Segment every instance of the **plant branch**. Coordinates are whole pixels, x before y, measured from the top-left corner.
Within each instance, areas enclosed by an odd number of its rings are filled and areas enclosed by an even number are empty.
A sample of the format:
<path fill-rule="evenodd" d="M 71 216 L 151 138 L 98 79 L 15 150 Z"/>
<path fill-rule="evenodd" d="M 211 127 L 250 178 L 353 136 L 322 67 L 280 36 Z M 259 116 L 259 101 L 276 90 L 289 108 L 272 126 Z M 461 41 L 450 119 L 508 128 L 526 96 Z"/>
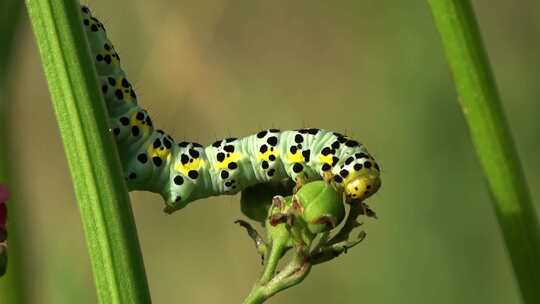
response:
<path fill-rule="evenodd" d="M 323 200 L 317 201 L 326 190 L 335 191 L 333 188 L 329 189 L 327 184 L 314 182 L 311 186 L 305 186 L 301 189 L 304 193 L 288 197 L 276 196 L 272 198 L 272 205 L 268 208 L 267 224 L 263 227 L 267 228 L 268 246 L 262 239 L 256 230 L 247 223 L 241 220 L 237 221 L 246 229 L 248 234 L 254 241 L 259 252 L 260 244 L 264 244 L 264 254 L 265 266 L 261 276 L 245 300 L 243 304 L 255 304 L 262 303 L 277 293 L 300 283 L 307 277 L 313 265 L 329 261 L 335 258 L 361 242 L 365 237 L 365 232 L 361 231 L 358 237 L 353 240 L 349 240 L 349 236 L 354 229 L 359 226 L 357 219 L 359 215 L 363 214 L 369 217 L 375 217 L 374 212 L 364 203 L 352 204 L 343 226 L 333 239 L 328 240 L 331 230 L 337 225 L 331 224 L 322 229 L 316 226 L 310 227 L 305 217 L 307 213 L 315 218 L 314 222 L 320 223 L 319 219 L 336 218 L 336 224 L 343 220 L 342 209 L 333 208 L 337 204 L 343 204 L 342 197 L 338 195 L 326 195 Z M 278 272 L 277 268 L 279 263 L 288 249 L 293 249 L 293 256 L 285 266 Z M 318 235 L 319 239 L 316 246 L 313 246 Z M 314 206 L 318 209 L 305 209 Z M 330 209 L 335 213 L 329 213 Z M 311 217 L 307 218 L 311 222 Z"/>
<path fill-rule="evenodd" d="M 309 261 L 309 254 L 306 248 L 301 247 L 297 247 L 293 258 L 278 274 L 274 276 L 277 263 L 267 265 L 271 272 L 272 276 L 270 280 L 267 276 L 263 275 L 259 281 L 255 285 L 252 290 L 243 303 L 246 304 L 257 304 L 264 303 L 269 298 L 279 292 L 296 285 L 302 282 L 309 273 L 311 269 L 312 265 Z M 282 248 L 284 248 L 280 246 L 276 253 Z M 285 226 L 285 224 L 281 224 L 281 226 Z"/>

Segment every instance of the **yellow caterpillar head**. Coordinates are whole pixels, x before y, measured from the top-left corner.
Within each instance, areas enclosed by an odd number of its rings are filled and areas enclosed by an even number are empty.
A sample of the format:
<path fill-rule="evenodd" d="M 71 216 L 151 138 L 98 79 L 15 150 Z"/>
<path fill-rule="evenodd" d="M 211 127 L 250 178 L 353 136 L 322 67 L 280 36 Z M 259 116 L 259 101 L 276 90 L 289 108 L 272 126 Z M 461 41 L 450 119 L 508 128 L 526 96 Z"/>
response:
<path fill-rule="evenodd" d="M 378 164 L 372 159 L 367 159 L 361 164 L 356 164 L 355 171 L 356 174 L 351 174 L 351 175 L 345 184 L 345 194 L 348 200 L 358 200 L 363 201 L 378 191 L 381 185 L 380 172 Z M 356 170 L 359 166 L 360 170 Z"/>

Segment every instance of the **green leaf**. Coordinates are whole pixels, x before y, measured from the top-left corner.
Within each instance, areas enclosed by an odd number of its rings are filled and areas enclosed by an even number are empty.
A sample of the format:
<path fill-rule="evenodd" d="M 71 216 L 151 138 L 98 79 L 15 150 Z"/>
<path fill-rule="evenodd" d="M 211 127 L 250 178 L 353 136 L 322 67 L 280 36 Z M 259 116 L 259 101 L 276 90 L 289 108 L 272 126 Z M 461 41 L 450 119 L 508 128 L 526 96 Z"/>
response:
<path fill-rule="evenodd" d="M 502 107 L 494 79 L 470 2 L 466 0 L 430 0 L 431 9 L 443 43 L 459 96 L 459 100 L 468 125 L 471 137 L 486 177 L 496 213 L 517 278 L 522 295 L 526 303 L 540 303 L 540 237 L 535 208 L 530 200 L 530 196 L 520 163 Z"/>
<path fill-rule="evenodd" d="M 80 210 L 93 270 L 99 301 L 103 303 L 150 303 L 150 297 L 141 253 L 128 194 L 122 174 L 115 143 L 109 131 L 105 105 L 99 90 L 95 69 L 91 60 L 88 44 L 82 28 L 79 2 L 67 0 L 27 0 L 26 2 L 34 33 L 36 37 L 64 146 Z"/>

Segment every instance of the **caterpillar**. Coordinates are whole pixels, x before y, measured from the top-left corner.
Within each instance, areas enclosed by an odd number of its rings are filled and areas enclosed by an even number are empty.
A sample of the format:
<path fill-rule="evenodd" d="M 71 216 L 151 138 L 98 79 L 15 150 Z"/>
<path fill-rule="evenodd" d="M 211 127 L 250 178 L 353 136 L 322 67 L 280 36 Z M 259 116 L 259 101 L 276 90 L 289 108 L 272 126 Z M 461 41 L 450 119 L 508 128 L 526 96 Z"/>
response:
<path fill-rule="evenodd" d="M 103 94 L 108 110 L 111 130 L 116 140 L 127 184 L 129 190 L 143 190 L 158 193 L 164 198 L 166 206 L 165 211 L 169 213 L 182 208 L 192 201 L 211 196 L 236 193 L 256 184 L 279 182 L 290 179 L 295 183 L 297 188 L 310 181 L 323 179 L 344 194 L 346 201 L 363 200 L 375 193 L 381 185 L 379 165 L 362 144 L 340 133 L 313 128 L 284 131 L 268 129 L 243 138 L 229 138 L 218 140 L 205 148 L 200 143 L 183 141 L 176 144 L 172 137 L 161 130 L 155 129 L 148 113 L 138 105 L 136 94 L 120 64 L 120 58 L 109 38 L 102 23 L 92 15 L 88 7 L 81 6 L 83 26 L 88 40 Z"/>

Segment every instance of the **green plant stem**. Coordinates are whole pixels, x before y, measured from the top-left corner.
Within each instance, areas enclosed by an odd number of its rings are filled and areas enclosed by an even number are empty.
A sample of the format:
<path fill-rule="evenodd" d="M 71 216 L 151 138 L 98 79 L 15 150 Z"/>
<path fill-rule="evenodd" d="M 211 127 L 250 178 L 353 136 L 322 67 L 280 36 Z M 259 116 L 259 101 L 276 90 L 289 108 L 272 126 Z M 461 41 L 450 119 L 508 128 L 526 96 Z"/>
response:
<path fill-rule="evenodd" d="M 0 3 L 0 183 L 8 185 L 12 196 L 9 202 L 9 247 L 8 251 L 9 259 L 8 271 L 5 276 L 0 279 L 0 303 L 5 304 L 15 303 L 23 304 L 28 302 L 28 296 L 25 263 L 27 256 L 24 246 L 23 235 L 25 229 L 24 212 L 22 204 L 21 192 L 17 182 L 17 175 L 12 165 L 17 159 L 12 146 L 13 138 L 9 126 L 11 121 L 9 113 L 13 102 L 11 89 L 13 82 L 13 63 L 15 56 L 16 38 L 23 14 L 23 2 L 16 0 L 6 0 Z"/>
<path fill-rule="evenodd" d="M 287 250 L 287 243 L 289 242 L 288 233 L 284 227 L 282 228 L 286 234 L 287 232 L 287 236 L 273 240 L 268 256 L 266 257 L 265 266 L 261 278 L 259 282 L 264 285 L 270 281 L 274 275 L 278 266 L 280 260 L 284 254 Z"/>
<path fill-rule="evenodd" d="M 247 297 L 244 301 L 244 304 L 251 304 L 262 303 L 269 297 L 277 292 L 269 294 L 274 287 L 275 284 L 270 284 L 270 283 L 276 272 L 280 260 L 289 248 L 288 243 L 290 243 L 290 234 L 286 226 L 282 224 L 275 227 L 267 226 L 269 230 L 269 238 L 271 242 L 269 247 L 264 254 L 264 269 L 260 278 L 254 286 Z M 254 231 L 250 225 L 249 228 Z"/>
<path fill-rule="evenodd" d="M 105 105 L 100 93 L 95 69 L 92 62 L 87 41 L 82 28 L 79 2 L 72 0 L 27 0 L 26 2 L 34 33 L 36 37 L 66 153 L 80 210 L 90 256 L 99 302 L 104 303 L 151 303 L 143 262 L 128 194 L 121 170 L 115 143 L 109 131 Z"/>
<path fill-rule="evenodd" d="M 258 304 L 263 303 L 268 299 L 277 293 L 300 283 L 307 277 L 311 269 L 312 265 L 309 261 L 308 254 L 309 254 L 306 248 L 296 248 L 293 259 L 276 275 L 269 280 L 263 276 L 261 278 L 255 285 L 248 296 L 246 298 L 243 303 L 246 304 Z M 268 266 L 274 270 L 271 274 L 275 274 L 275 269 L 278 263 L 274 264 L 272 263 Z"/>
<path fill-rule="evenodd" d="M 524 301 L 528 303 L 540 303 L 540 237 L 535 208 L 532 204 L 520 163 L 503 111 L 495 83 L 470 2 L 465 0 L 429 0 L 436 25 L 440 33 L 459 96 L 459 100 L 468 125 L 472 140 L 486 177 L 498 219 Z"/>

